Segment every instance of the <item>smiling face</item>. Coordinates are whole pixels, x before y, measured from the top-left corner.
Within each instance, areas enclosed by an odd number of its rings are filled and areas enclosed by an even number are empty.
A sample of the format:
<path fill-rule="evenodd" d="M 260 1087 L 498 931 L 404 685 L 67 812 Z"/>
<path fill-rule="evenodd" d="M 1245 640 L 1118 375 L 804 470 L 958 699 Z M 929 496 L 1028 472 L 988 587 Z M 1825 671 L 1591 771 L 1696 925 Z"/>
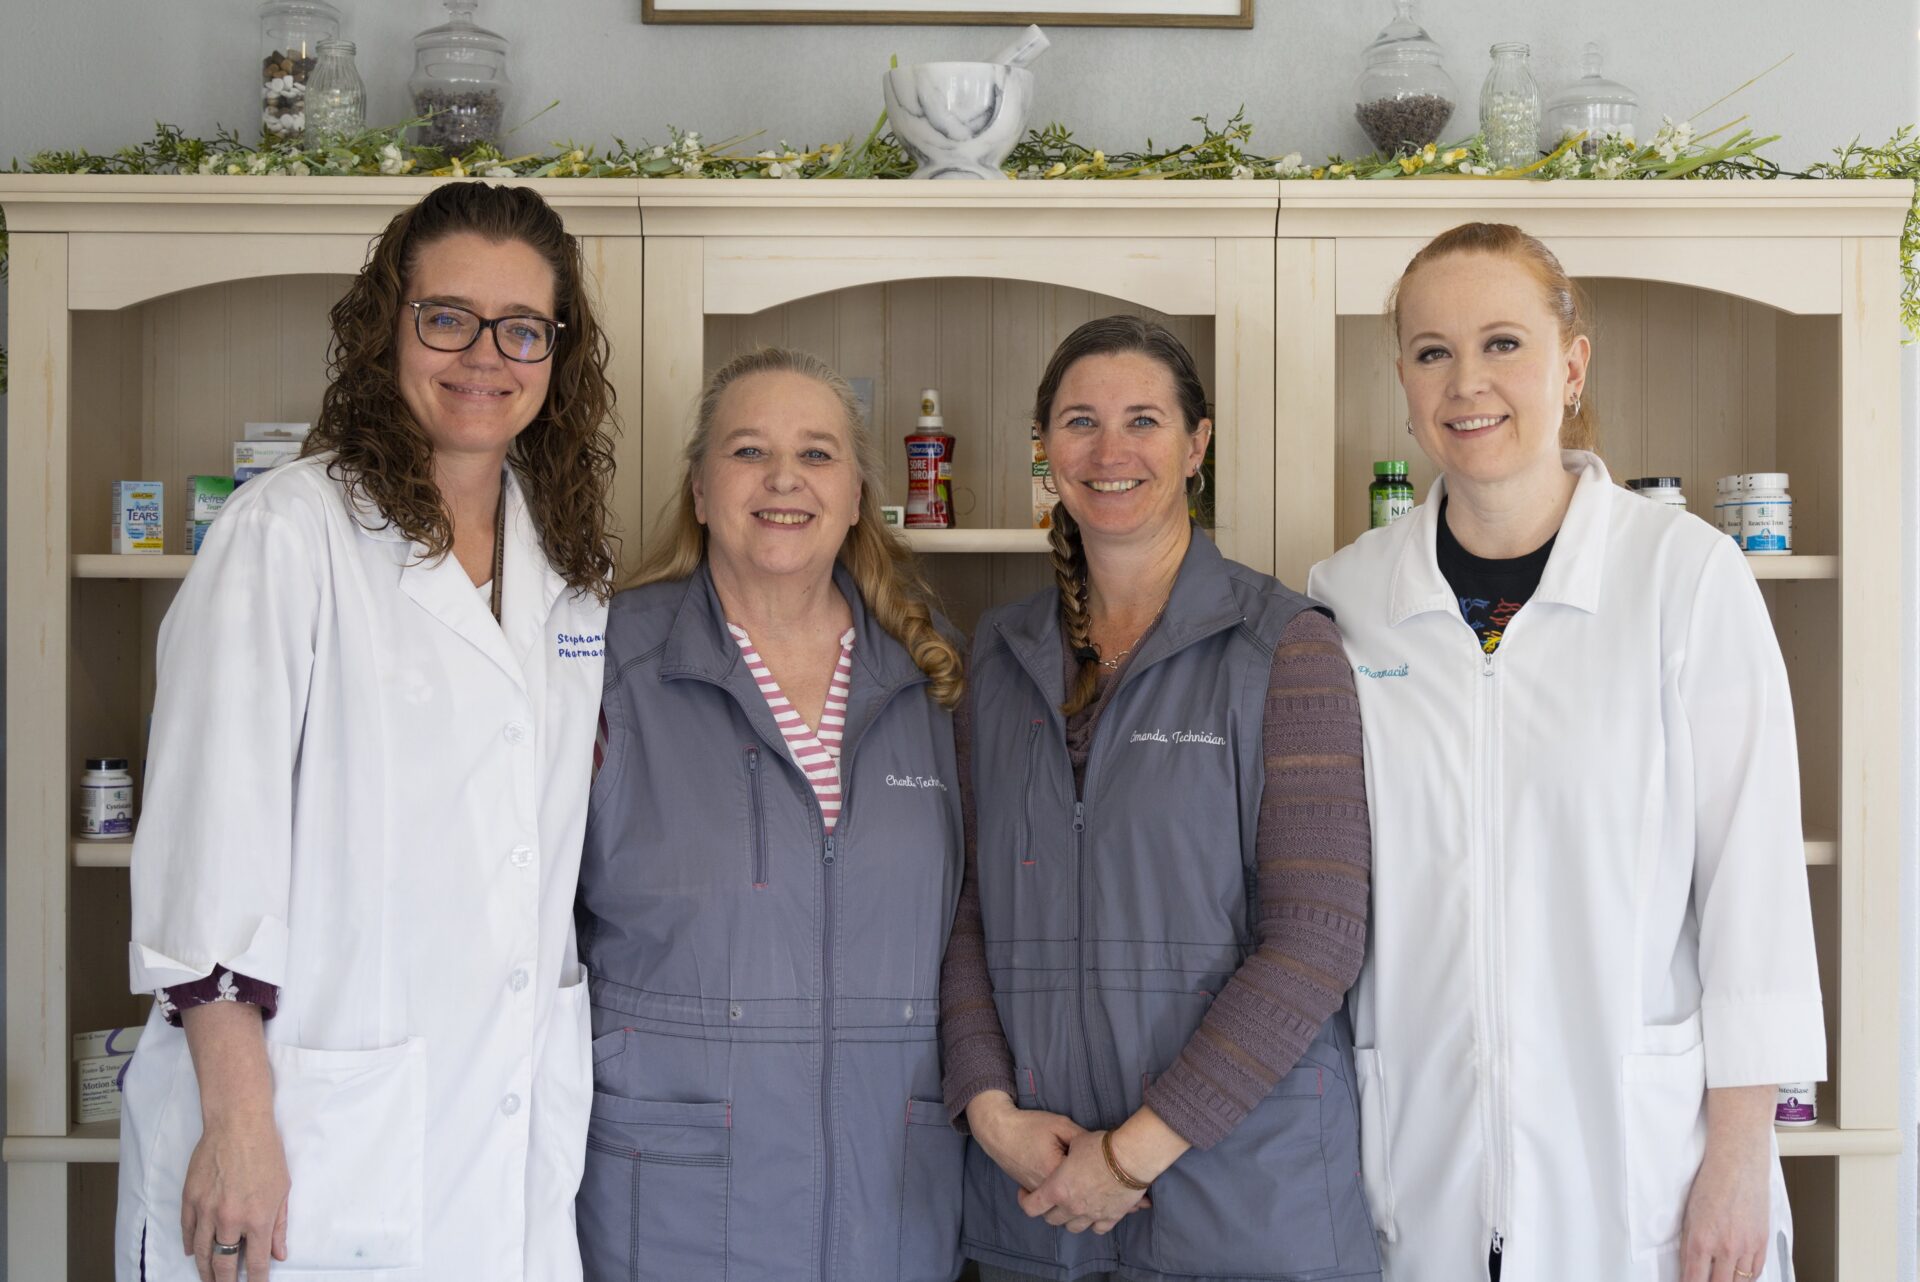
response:
<path fill-rule="evenodd" d="M 1482 253 L 1452 253 L 1421 266 L 1406 278 L 1399 292 L 1399 369 L 1415 440 L 1453 484 L 1496 484 L 1538 475 L 1544 481 L 1561 476 L 1560 435 L 1568 404 L 1584 385 L 1590 345 L 1583 335 L 1566 343 L 1539 281 L 1522 265 L 1506 257 Z"/>
<path fill-rule="evenodd" d="M 1188 522 L 1187 482 L 1203 461 L 1212 423 L 1204 418 L 1192 432 L 1182 413 L 1173 374 L 1161 361 L 1143 353 L 1130 351 L 1082 357 L 1071 365 L 1061 379 L 1044 428 L 1046 453 L 1060 498 L 1086 538 L 1122 541 L 1159 537 Z"/>
<path fill-rule="evenodd" d="M 428 347 L 418 338 L 413 307 L 403 306 L 397 321 L 397 383 L 402 400 L 433 446 L 436 457 L 466 454 L 503 458 L 514 438 L 535 419 L 546 400 L 554 358 L 532 364 L 505 360 L 490 333 L 481 333 L 466 351 L 442 352 Z M 493 242 L 475 233 L 457 233 L 421 246 L 406 283 L 406 299 L 450 303 L 489 318 L 513 315 L 554 316 L 556 284 L 553 269 L 535 249 L 520 241 Z"/>
<path fill-rule="evenodd" d="M 691 479 L 696 518 L 707 528 L 709 557 L 726 572 L 741 576 L 828 576 L 849 529 L 858 522 L 862 485 L 845 408 L 831 387 L 802 374 L 780 371 L 746 375 L 727 386 L 714 410 L 710 445 Z"/>

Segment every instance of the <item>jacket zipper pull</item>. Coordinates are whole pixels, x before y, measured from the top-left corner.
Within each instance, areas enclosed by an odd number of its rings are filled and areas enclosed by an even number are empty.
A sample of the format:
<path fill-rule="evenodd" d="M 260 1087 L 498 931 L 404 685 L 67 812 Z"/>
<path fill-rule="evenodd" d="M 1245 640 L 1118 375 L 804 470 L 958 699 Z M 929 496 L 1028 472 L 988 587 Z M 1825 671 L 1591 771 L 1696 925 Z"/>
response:
<path fill-rule="evenodd" d="M 1491 1248 L 1491 1254 L 1495 1256 L 1500 1256 L 1503 1252 L 1503 1246 L 1504 1242 L 1503 1235 L 1500 1231 L 1496 1230 L 1492 1233 Z"/>
<path fill-rule="evenodd" d="M 1483 656 L 1483 676 L 1491 678 L 1494 674 L 1494 655 L 1486 652 Z"/>
<path fill-rule="evenodd" d="M 825 839 L 823 858 L 823 863 L 827 865 L 833 865 L 836 860 L 833 834 L 829 833 Z"/>
<path fill-rule="evenodd" d="M 1076 801 L 1074 811 L 1073 830 L 1077 833 L 1084 831 L 1084 802 Z"/>

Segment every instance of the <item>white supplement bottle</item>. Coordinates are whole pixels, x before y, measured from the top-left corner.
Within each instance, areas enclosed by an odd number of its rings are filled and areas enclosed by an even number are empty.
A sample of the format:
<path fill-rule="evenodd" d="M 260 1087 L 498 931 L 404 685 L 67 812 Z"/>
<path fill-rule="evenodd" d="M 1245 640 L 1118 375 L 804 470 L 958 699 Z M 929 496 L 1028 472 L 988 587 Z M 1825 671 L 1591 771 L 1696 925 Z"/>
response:
<path fill-rule="evenodd" d="M 1776 1126 L 1812 1126 L 1817 1120 L 1816 1084 L 1811 1082 L 1779 1083 L 1777 1092 Z"/>
<path fill-rule="evenodd" d="M 1741 502 L 1744 496 L 1744 476 L 1730 475 L 1719 478 L 1716 483 L 1716 495 L 1714 507 L 1715 525 L 1719 531 L 1728 535 L 1744 551 Z"/>
<path fill-rule="evenodd" d="M 1683 511 L 1688 509 L 1682 486 L 1682 478 L 1673 476 L 1633 478 L 1625 482 L 1628 488 L 1643 497 Z"/>
<path fill-rule="evenodd" d="M 133 830 L 133 783 L 126 758 L 88 758 L 81 783 L 80 835 L 87 837 L 130 836 Z"/>
<path fill-rule="evenodd" d="M 1792 501 L 1787 492 L 1789 477 L 1787 473 L 1755 473 L 1744 476 L 1746 485 L 1740 506 L 1743 550 L 1750 555 L 1788 555 L 1792 553 Z"/>

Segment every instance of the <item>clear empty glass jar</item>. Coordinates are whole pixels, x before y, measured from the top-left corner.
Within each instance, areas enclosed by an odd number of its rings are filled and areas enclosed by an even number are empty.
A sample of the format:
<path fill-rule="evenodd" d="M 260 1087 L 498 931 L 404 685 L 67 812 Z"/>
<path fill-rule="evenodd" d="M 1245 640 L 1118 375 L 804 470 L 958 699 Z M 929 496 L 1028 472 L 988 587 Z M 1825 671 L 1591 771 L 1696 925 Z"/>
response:
<path fill-rule="evenodd" d="M 321 150 L 351 138 L 363 131 L 366 119 L 366 96 L 364 86 L 354 62 L 356 46 L 350 41 L 330 40 L 321 42 L 317 61 L 307 85 L 304 144 L 307 150 Z"/>
<path fill-rule="evenodd" d="M 1546 112 L 1546 126 L 1541 139 L 1543 149 L 1552 150 L 1571 134 L 1585 133 L 1579 149 L 1589 154 L 1597 152 L 1601 140 L 1611 128 L 1629 139 L 1634 139 L 1637 96 L 1625 86 L 1603 76 L 1601 51 L 1598 43 L 1590 42 L 1585 47 L 1582 62 L 1582 75 L 1554 97 Z"/>
<path fill-rule="evenodd" d="M 1492 46 L 1493 64 L 1483 85 L 1480 104 L 1480 124 L 1493 166 L 1497 169 L 1523 168 L 1539 159 L 1539 138 L 1541 127 L 1541 105 L 1539 92 L 1528 62 L 1530 48 L 1524 43 L 1503 43 Z"/>
<path fill-rule="evenodd" d="M 262 137 L 269 143 L 301 138 L 305 129 L 305 101 L 310 76 L 317 62 L 320 41 L 337 38 L 340 27 L 340 12 L 325 0 L 268 0 L 259 7 L 262 36 Z"/>
<path fill-rule="evenodd" d="M 1437 141 L 1454 111 L 1457 95 L 1454 81 L 1444 67 L 1441 50 L 1415 19 L 1413 0 L 1396 0 L 1394 17 L 1362 54 L 1362 71 L 1355 85 L 1355 117 L 1377 151 L 1385 153 L 1413 150 Z"/>
<path fill-rule="evenodd" d="M 408 83 L 416 116 L 431 117 L 416 129 L 414 142 L 457 155 L 480 143 L 498 143 L 502 134 L 502 123 L 511 87 L 506 70 L 508 42 L 500 35 L 474 25 L 472 16 L 478 0 L 442 0 L 451 15 L 447 24 L 421 32 L 415 39 L 415 70 Z"/>

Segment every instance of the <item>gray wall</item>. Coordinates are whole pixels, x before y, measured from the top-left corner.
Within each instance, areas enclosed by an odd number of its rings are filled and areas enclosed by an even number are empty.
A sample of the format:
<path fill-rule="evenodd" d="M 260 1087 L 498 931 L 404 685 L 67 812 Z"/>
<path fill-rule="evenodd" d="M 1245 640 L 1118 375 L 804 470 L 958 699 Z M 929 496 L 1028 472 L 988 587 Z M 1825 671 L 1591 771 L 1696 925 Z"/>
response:
<path fill-rule="evenodd" d="M 1490 43 L 1504 38 L 1531 42 L 1541 85 L 1549 96 L 1573 74 L 1584 41 L 1601 38 L 1613 76 L 1640 91 L 1644 127 L 1693 113 L 1792 52 L 1792 60 L 1705 120 L 1714 124 L 1746 110 L 1760 131 L 1784 134 L 1773 155 L 1791 166 L 1818 159 L 1856 133 L 1877 141 L 1912 114 L 1916 17 L 1908 0 L 1760 0 L 1675 3 L 1671 0 L 1536 0 L 1532 4 L 1426 0 L 1419 13 L 1446 51 L 1463 96 L 1450 133 L 1469 133 Z M 904 62 L 989 56 L 1004 35 L 1000 29 L 854 26 L 674 27 L 641 25 L 639 0 L 482 0 L 479 18 L 514 42 L 515 123 L 557 98 L 561 104 L 514 136 L 518 150 L 544 150 L 551 141 L 664 140 L 669 122 L 716 137 L 763 127 L 767 141 L 824 142 L 866 132 L 880 111 L 879 76 L 894 53 Z M 1190 138 L 1194 114 L 1222 120 L 1243 103 L 1258 127 L 1253 145 L 1266 153 L 1364 151 L 1349 95 L 1360 51 L 1392 13 L 1389 0 L 1255 0 L 1256 26 L 1249 32 L 1059 28 L 1040 64 L 1034 124 L 1060 119 L 1090 144 L 1120 150 Z M 148 135 L 156 118 L 204 135 L 223 122 L 251 136 L 257 121 L 258 27 L 254 0 L 0 0 L 0 163 L 50 147 L 108 150 Z M 370 120 L 404 119 L 413 34 L 445 17 L 436 0 L 339 0 L 371 99 Z"/>
<path fill-rule="evenodd" d="M 1514 38 L 1533 44 L 1536 75 L 1548 96 L 1570 77 L 1584 41 L 1601 38 L 1611 75 L 1640 91 L 1644 133 L 1664 114 L 1688 116 L 1792 52 L 1792 60 L 1701 121 L 1710 127 L 1745 111 L 1758 131 L 1784 135 L 1769 154 L 1791 168 L 1815 162 L 1855 134 L 1876 142 L 1920 115 L 1915 5 L 1907 0 L 1657 2 L 1653 0 L 1537 0 L 1530 4 L 1427 0 L 1421 18 L 1445 48 L 1462 96 L 1449 136 L 1468 133 L 1489 44 Z M 482 21 L 514 41 L 515 122 L 558 97 L 561 104 L 510 139 L 515 150 L 544 151 L 553 141 L 665 140 L 668 124 L 700 129 L 711 139 L 762 127 L 766 141 L 822 142 L 865 133 L 880 110 L 878 78 L 892 54 L 904 61 L 988 56 L 1004 34 L 996 29 L 900 27 L 658 27 L 639 23 L 639 0 L 483 0 Z M 1090 145 L 1127 149 L 1194 139 L 1191 115 L 1224 119 L 1243 103 L 1257 128 L 1252 147 L 1271 154 L 1295 149 L 1310 157 L 1365 150 L 1348 97 L 1360 50 L 1391 14 L 1389 0 L 1257 0 L 1254 30 L 1218 32 L 1058 28 L 1041 63 L 1033 125 L 1059 119 Z M 205 136 L 223 122 L 252 137 L 257 110 L 258 33 L 254 0 L 0 0 L 0 164 L 48 148 L 107 150 L 147 137 L 156 118 Z M 376 124 L 404 118 L 412 34 L 443 19 L 434 0 L 341 0 Z M 1920 790 L 1914 751 L 1914 652 L 1920 633 L 1920 537 L 1912 496 L 1920 491 L 1920 456 L 1910 407 L 1907 423 L 1908 615 L 1905 969 L 1916 967 L 1913 858 Z M 1915 1278 L 1914 1224 L 1902 1223 L 1901 1278 Z M 1903 1041 L 1910 1080 L 1918 1057 L 1910 1012 Z M 1914 1197 L 1911 1153 L 1903 1182 Z"/>

